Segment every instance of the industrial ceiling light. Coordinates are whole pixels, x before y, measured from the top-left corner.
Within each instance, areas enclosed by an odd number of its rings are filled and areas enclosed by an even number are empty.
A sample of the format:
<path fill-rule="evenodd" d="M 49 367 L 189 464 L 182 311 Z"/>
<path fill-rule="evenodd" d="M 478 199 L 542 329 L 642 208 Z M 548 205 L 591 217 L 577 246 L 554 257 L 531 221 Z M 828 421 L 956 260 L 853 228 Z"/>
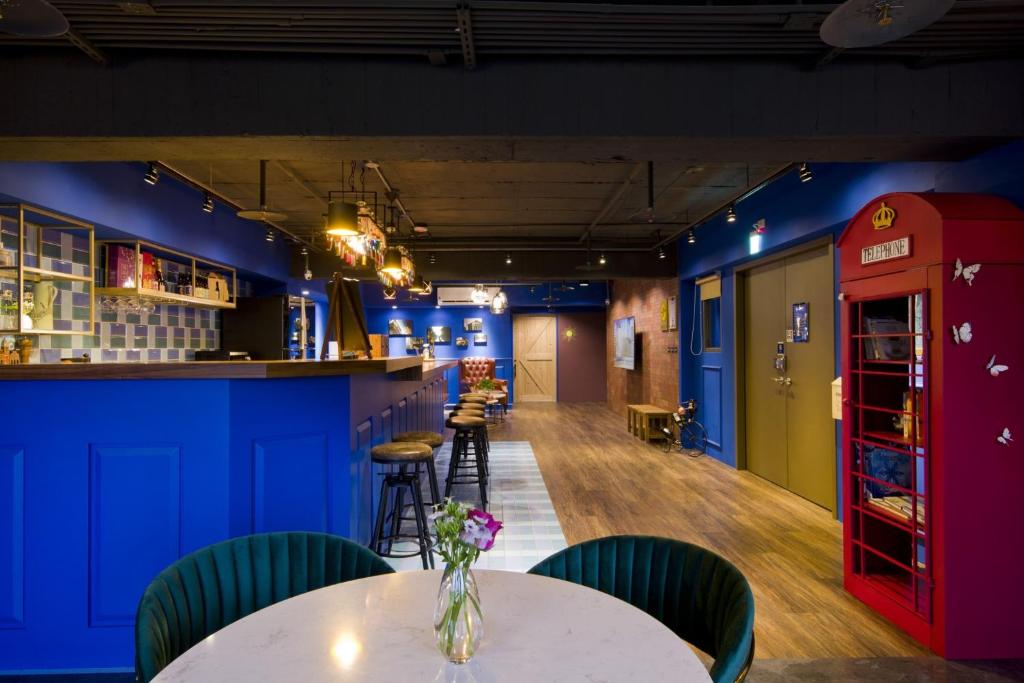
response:
<path fill-rule="evenodd" d="M 590 284 L 588 280 L 582 280 L 578 283 L 580 287 L 589 287 L 589 283 Z"/>
<path fill-rule="evenodd" d="M 430 252 L 428 258 L 429 264 L 433 265 L 436 264 L 436 255 L 434 252 Z"/>
<path fill-rule="evenodd" d="M 733 223 L 737 221 L 737 216 L 734 205 L 730 204 L 726 213 L 725 220 L 729 223 Z"/>
<path fill-rule="evenodd" d="M 694 229 L 689 229 L 687 236 L 687 243 L 691 245 L 696 243 L 696 235 Z"/>
<path fill-rule="evenodd" d="M 505 264 L 507 265 L 511 265 L 512 263 L 512 258 L 511 253 L 507 252 L 505 256 Z"/>
<path fill-rule="evenodd" d="M 659 247 L 658 252 L 658 257 L 659 259 L 663 259 L 667 258 L 667 254 L 663 247 Z"/>
<path fill-rule="evenodd" d="M 427 288 L 427 284 L 421 275 L 417 275 L 417 276 L 408 287 L 408 292 L 415 294 L 423 294 Z"/>
<path fill-rule="evenodd" d="M 358 206 L 338 199 L 329 201 L 326 226 L 325 230 L 326 234 L 332 237 L 354 237 L 360 235 Z"/>
<path fill-rule="evenodd" d="M 404 272 L 402 260 L 402 254 L 399 247 L 391 246 L 385 250 L 383 262 L 380 270 L 386 274 L 394 278 L 400 278 Z"/>
<path fill-rule="evenodd" d="M 800 165 L 798 174 L 801 182 L 804 183 L 810 182 L 813 178 L 813 173 L 808 164 L 805 162 Z"/>
<path fill-rule="evenodd" d="M 213 213 L 214 209 L 214 199 L 210 193 L 206 192 L 204 196 L 202 208 L 204 212 L 209 213 Z"/>
<path fill-rule="evenodd" d="M 394 287 L 388 286 L 383 288 L 383 298 L 386 300 L 394 300 L 397 298 L 398 290 Z"/>
<path fill-rule="evenodd" d="M 148 184 L 152 186 L 157 184 L 159 180 L 159 170 L 155 164 L 150 163 L 147 171 L 144 176 L 144 181 Z"/>
<path fill-rule="evenodd" d="M 601 253 L 599 257 L 598 263 L 603 266 L 607 263 L 607 260 L 604 253 Z"/>
<path fill-rule="evenodd" d="M 269 243 L 273 243 L 276 239 L 276 235 L 272 228 L 267 227 L 265 235 L 265 241 Z"/>
<path fill-rule="evenodd" d="M 489 303 L 489 296 L 486 287 L 482 284 L 476 284 L 473 291 L 470 296 L 471 301 L 475 304 L 483 305 Z"/>

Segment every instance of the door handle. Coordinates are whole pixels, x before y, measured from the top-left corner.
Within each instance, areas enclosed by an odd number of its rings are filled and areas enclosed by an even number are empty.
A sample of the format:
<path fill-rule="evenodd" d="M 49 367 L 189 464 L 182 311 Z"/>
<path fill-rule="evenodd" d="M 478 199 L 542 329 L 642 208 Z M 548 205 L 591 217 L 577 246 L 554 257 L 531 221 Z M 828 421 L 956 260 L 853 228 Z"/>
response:
<path fill-rule="evenodd" d="M 778 384 L 780 384 L 785 386 L 789 386 L 793 383 L 790 377 L 771 377 L 772 381 Z"/>

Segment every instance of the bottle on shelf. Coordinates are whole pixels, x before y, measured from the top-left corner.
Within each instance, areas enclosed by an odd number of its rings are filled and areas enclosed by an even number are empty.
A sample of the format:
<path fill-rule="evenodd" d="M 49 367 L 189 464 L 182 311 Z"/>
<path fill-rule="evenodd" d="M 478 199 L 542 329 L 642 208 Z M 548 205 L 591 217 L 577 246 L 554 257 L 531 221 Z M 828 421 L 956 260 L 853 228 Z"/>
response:
<path fill-rule="evenodd" d="M 158 259 L 156 263 L 155 278 L 155 287 L 157 291 L 164 292 L 166 291 L 166 284 L 162 272 L 161 263 Z"/>

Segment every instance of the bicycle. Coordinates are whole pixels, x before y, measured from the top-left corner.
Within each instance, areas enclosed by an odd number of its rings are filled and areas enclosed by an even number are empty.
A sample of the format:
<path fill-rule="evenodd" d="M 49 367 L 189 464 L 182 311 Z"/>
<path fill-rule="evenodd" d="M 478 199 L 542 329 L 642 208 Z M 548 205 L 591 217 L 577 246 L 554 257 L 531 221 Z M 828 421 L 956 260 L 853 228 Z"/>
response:
<path fill-rule="evenodd" d="M 697 403 L 695 399 L 690 399 L 682 404 L 672 415 L 673 422 L 676 431 L 674 434 L 671 427 L 661 428 L 666 437 L 664 441 L 665 453 L 669 452 L 675 447 L 681 452 L 685 452 L 692 457 L 698 457 L 706 452 L 707 444 L 707 433 L 702 424 L 695 419 L 697 411 Z"/>

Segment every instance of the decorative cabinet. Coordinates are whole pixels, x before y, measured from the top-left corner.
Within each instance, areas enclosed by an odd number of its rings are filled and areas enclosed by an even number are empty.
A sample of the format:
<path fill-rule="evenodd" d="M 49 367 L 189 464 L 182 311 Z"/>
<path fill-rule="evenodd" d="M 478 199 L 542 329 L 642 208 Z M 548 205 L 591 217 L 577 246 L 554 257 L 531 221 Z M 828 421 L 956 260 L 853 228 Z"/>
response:
<path fill-rule="evenodd" d="M 105 307 L 122 302 L 129 303 L 143 301 L 222 309 L 236 308 L 237 278 L 235 269 L 227 266 L 143 241 L 97 241 L 100 263 L 97 281 L 101 284 L 96 291 Z"/>
<path fill-rule="evenodd" d="M 847 590 L 940 655 L 950 658 L 1024 658 L 1024 641 L 1018 624 L 1024 607 L 1021 566 L 1024 559 L 1024 513 L 1020 504 L 1024 482 L 1024 414 L 1019 399 L 1024 389 L 1024 213 L 1001 198 L 977 195 L 898 193 L 877 198 L 854 217 L 839 239 L 843 400 L 844 583 Z"/>
<path fill-rule="evenodd" d="M 11 334 L 92 334 L 95 314 L 93 284 L 94 262 L 93 225 L 45 209 L 24 204 L 1 204 L 0 209 L 0 336 Z"/>

